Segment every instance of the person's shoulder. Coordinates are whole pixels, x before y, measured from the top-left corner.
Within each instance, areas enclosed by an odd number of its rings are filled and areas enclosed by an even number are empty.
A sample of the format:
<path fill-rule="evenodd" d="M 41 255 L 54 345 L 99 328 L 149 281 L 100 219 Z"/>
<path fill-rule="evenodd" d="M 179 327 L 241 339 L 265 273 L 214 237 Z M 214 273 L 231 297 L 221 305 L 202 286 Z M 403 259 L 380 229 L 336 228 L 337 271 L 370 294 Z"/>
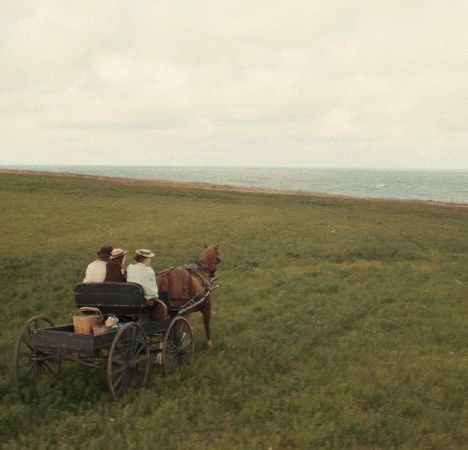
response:
<path fill-rule="evenodd" d="M 104 264 L 105 265 L 106 263 L 104 261 L 100 260 L 95 260 L 91 262 L 88 265 L 88 267 L 93 267 L 100 266 Z"/>
<path fill-rule="evenodd" d="M 136 269 L 136 265 L 134 264 L 129 264 L 126 269 L 128 271 L 134 271 Z"/>
<path fill-rule="evenodd" d="M 151 278 L 155 276 L 155 273 L 152 267 L 148 266 L 144 266 L 142 265 L 140 269 L 142 273 L 144 276 L 148 276 Z"/>
<path fill-rule="evenodd" d="M 142 273 L 154 273 L 154 271 L 151 267 L 143 265 L 144 264 L 129 264 L 127 267 L 127 271 L 138 271 Z"/>

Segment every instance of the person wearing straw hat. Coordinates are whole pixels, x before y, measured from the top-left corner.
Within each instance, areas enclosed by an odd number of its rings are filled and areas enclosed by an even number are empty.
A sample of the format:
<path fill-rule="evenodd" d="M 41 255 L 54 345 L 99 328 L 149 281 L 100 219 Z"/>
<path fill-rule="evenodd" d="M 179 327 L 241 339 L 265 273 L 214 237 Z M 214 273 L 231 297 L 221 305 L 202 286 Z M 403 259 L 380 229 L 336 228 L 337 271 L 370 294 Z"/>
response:
<path fill-rule="evenodd" d="M 127 282 L 126 274 L 123 268 L 125 257 L 127 251 L 123 249 L 119 248 L 112 249 L 112 251 L 108 261 L 106 265 L 106 273 L 105 277 L 104 282 Z"/>
<path fill-rule="evenodd" d="M 151 250 L 145 249 L 139 249 L 135 251 L 134 259 L 136 264 L 130 264 L 127 268 L 127 281 L 137 283 L 143 287 L 146 304 L 153 305 L 152 316 L 153 320 L 159 320 L 167 316 L 167 307 L 158 297 L 158 288 L 157 288 L 155 272 L 151 266 L 152 261 L 155 255 Z"/>
<path fill-rule="evenodd" d="M 104 246 L 99 249 L 97 253 L 98 259 L 90 263 L 87 267 L 85 277 L 83 281 L 84 283 L 99 282 L 103 282 L 105 278 L 106 274 L 106 264 L 110 257 L 113 250 L 113 246 Z"/>

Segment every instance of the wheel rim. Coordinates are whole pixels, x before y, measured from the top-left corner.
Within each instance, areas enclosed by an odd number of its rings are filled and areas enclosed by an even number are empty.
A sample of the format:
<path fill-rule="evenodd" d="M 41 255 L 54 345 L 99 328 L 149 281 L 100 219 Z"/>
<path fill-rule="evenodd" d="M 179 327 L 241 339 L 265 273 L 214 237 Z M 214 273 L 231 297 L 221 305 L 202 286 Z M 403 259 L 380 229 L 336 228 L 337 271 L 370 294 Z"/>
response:
<path fill-rule="evenodd" d="M 164 375 L 169 375 L 192 363 L 193 359 L 194 349 L 193 332 L 188 320 L 183 317 L 176 317 L 171 323 L 165 335 L 163 345 L 162 369 Z"/>
<path fill-rule="evenodd" d="M 141 328 L 135 323 L 128 323 L 121 328 L 114 339 L 111 348 L 108 359 L 108 369 L 107 373 L 109 389 L 115 401 L 123 395 L 130 386 L 141 387 L 146 384 L 148 378 L 150 365 L 149 362 L 149 348 L 147 336 Z"/>
<path fill-rule="evenodd" d="M 36 348 L 32 345 L 32 331 L 38 329 L 52 327 L 54 326 L 53 322 L 48 318 L 41 316 L 37 316 L 30 319 L 22 328 L 15 349 L 15 365 L 16 377 L 19 382 L 32 382 L 47 374 L 56 377 L 60 370 L 61 361 L 58 355 L 49 354 Z"/>

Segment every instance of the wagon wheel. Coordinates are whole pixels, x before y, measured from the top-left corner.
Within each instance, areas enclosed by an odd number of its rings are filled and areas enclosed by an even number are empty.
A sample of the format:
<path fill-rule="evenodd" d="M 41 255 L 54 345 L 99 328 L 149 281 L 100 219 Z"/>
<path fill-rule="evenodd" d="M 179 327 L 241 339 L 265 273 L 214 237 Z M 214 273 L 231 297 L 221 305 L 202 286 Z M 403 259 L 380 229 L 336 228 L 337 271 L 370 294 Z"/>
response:
<path fill-rule="evenodd" d="M 141 387 L 145 385 L 148 379 L 150 364 L 149 342 L 145 332 L 135 323 L 131 322 L 124 325 L 117 333 L 114 339 L 109 353 L 107 367 L 107 374 L 108 386 L 112 396 L 116 400 L 132 385 L 137 387 Z"/>
<path fill-rule="evenodd" d="M 181 316 L 176 316 L 171 322 L 164 336 L 162 354 L 162 370 L 164 375 L 169 375 L 183 368 L 183 366 L 192 364 L 194 352 L 194 345 L 193 334 L 191 326 L 187 319 Z"/>
<path fill-rule="evenodd" d="M 61 359 L 56 355 L 52 355 L 34 348 L 31 341 L 32 330 L 51 327 L 55 326 L 50 319 L 43 316 L 35 316 L 26 322 L 21 329 L 17 342 L 15 350 L 15 365 L 16 377 L 19 382 L 30 382 L 38 378 L 47 373 L 57 376 L 59 372 L 61 364 Z"/>

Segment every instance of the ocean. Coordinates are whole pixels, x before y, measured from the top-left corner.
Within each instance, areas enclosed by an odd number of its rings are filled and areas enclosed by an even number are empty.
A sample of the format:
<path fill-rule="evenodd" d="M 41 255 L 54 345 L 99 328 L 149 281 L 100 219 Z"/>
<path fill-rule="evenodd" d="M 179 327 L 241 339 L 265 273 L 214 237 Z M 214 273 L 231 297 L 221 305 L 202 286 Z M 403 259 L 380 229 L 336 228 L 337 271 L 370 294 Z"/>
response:
<path fill-rule="evenodd" d="M 393 170 L 381 169 L 290 168 L 249 168 L 215 167 L 166 167 L 144 166 L 43 166 L 0 166 L 4 168 L 31 170 L 37 170 L 141 179 L 203 182 L 244 187 L 261 187 L 288 190 L 295 190 L 344 195 L 356 197 L 411 199 L 463 203 L 468 203 L 468 171 Z"/>

